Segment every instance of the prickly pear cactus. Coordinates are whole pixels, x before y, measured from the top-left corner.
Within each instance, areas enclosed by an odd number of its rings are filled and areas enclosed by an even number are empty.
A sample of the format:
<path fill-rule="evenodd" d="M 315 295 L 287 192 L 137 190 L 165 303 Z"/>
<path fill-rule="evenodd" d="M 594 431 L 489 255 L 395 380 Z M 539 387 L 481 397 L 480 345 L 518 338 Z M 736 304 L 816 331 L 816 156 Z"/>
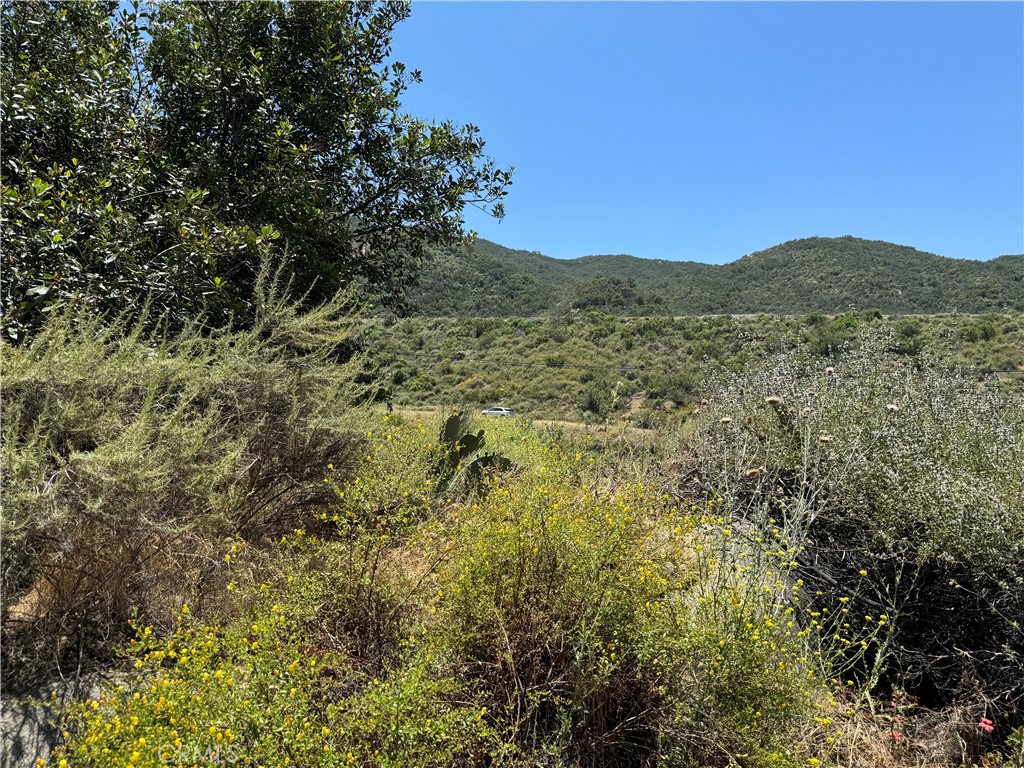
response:
<path fill-rule="evenodd" d="M 475 433 L 470 432 L 471 425 L 469 415 L 454 410 L 441 427 L 439 445 L 434 466 L 434 475 L 437 481 L 436 488 L 439 493 L 448 493 L 461 482 L 463 489 L 479 491 L 483 489 L 483 480 L 486 474 L 492 472 L 505 472 L 512 468 L 512 462 L 504 456 L 493 453 L 471 457 L 481 451 L 485 443 L 485 433 L 482 429 Z"/>

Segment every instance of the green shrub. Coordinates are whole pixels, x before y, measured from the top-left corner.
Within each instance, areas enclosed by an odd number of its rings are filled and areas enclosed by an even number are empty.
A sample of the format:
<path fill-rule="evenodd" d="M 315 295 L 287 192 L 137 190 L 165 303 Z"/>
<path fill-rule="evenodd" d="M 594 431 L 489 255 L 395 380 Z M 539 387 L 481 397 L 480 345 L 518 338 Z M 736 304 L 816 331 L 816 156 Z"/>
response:
<path fill-rule="evenodd" d="M 879 323 L 848 314 L 804 326 L 799 318 L 768 317 L 659 319 L 570 316 L 537 321 L 492 320 L 485 338 L 476 335 L 476 319 L 436 318 L 409 321 L 410 334 L 389 333 L 386 319 L 367 321 L 363 332 L 381 356 L 381 364 L 394 366 L 396 401 L 448 407 L 455 391 L 468 402 L 491 404 L 508 397 L 522 413 L 538 418 L 566 418 L 582 421 L 619 417 L 622 411 L 608 409 L 615 380 L 629 381 L 631 394 L 645 394 L 648 399 L 670 399 L 681 405 L 695 404 L 720 370 L 739 372 L 803 341 L 813 353 L 837 360 L 874 332 L 895 327 L 903 318 Z M 967 342 L 960 331 L 976 321 L 969 317 L 935 316 L 914 319 L 921 331 L 914 337 L 893 339 L 892 345 L 909 352 L 934 354 L 946 366 L 1012 369 L 1020 362 L 1020 332 L 1007 330 L 988 341 Z M 412 347 L 412 334 L 421 333 L 426 349 L 450 349 L 450 354 L 425 356 Z"/>
<path fill-rule="evenodd" d="M 242 764 L 421 766 L 796 766 L 829 753 L 813 740 L 831 727 L 831 670 L 834 624 L 803 608 L 800 584 L 789 579 L 791 552 L 773 550 L 728 523 L 721 499 L 685 501 L 634 479 L 623 461 L 614 484 L 596 456 L 623 458 L 612 446 L 535 431 L 516 419 L 493 423 L 487 437 L 521 469 L 490 479 L 488 493 L 453 502 L 432 493 L 433 429 L 391 415 L 371 424 L 359 465 L 322 483 L 335 497 L 305 528 L 290 531 L 270 550 L 236 547 L 224 556 L 236 602 L 231 618 L 216 624 L 199 620 L 201 604 L 186 608 L 171 633 L 145 627 L 102 698 L 72 706 L 66 714 L 67 745 L 52 758 L 78 766 L 135 765 L 226 759 Z"/>
<path fill-rule="evenodd" d="M 238 537 L 253 541 L 287 528 L 332 497 L 322 478 L 328 463 L 341 469 L 354 463 L 361 441 L 352 426 L 352 408 L 368 395 L 368 386 L 355 383 L 362 373 L 344 296 L 306 314 L 281 299 L 280 287 L 264 272 L 252 329 L 204 335 L 198 325 L 167 338 L 143 329 L 145 321 L 107 325 L 85 310 L 54 313 L 32 342 L 19 347 L 3 346 L 3 591 L 4 671 L 11 683 L 106 648 L 134 608 L 167 617 L 195 585 L 216 571 L 218 541 Z"/>
<path fill-rule="evenodd" d="M 246 602 L 257 602 L 224 627 L 193 621 L 186 604 L 175 632 L 161 639 L 147 626 L 130 646 L 126 661 L 131 673 L 120 685 L 111 686 L 100 698 L 75 704 L 66 713 L 67 744 L 51 757 L 56 766 L 63 759 L 76 766 L 132 765 L 136 767 L 221 761 L 242 765 L 296 765 L 311 766 L 372 765 L 381 767 L 479 765 L 498 747 L 480 708 L 468 702 L 457 680 L 432 678 L 423 660 L 415 657 L 387 674 L 370 668 L 341 639 L 326 632 L 310 633 L 310 622 L 323 621 L 319 611 L 310 612 L 312 579 L 293 572 L 281 587 L 252 586 Z M 322 551 L 318 556 L 332 565 L 345 565 Z M 331 572 L 317 569 L 316 578 Z"/>
<path fill-rule="evenodd" d="M 694 554 L 722 542 L 722 531 L 640 484 L 622 485 L 612 494 L 566 482 L 587 466 L 580 452 L 574 459 L 552 450 L 545 462 L 513 485 L 500 484 L 482 501 L 461 512 L 452 538 L 459 544 L 441 583 L 432 649 L 483 694 L 500 733 L 530 760 L 553 765 L 726 765 L 731 756 L 783 743 L 804 720 L 812 697 L 825 692 L 805 633 L 792 619 L 794 598 L 785 584 L 750 590 L 752 600 L 737 597 L 738 570 L 719 584 L 712 573 L 729 569 L 719 560 Z"/>

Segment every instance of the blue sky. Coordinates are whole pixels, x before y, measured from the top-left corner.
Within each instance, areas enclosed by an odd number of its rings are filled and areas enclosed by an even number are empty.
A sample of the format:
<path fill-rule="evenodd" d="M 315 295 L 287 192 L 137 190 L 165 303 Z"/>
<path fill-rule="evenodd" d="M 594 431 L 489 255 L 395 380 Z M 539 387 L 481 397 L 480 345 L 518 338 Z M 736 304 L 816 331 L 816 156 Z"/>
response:
<path fill-rule="evenodd" d="M 494 159 L 517 168 L 501 223 L 469 210 L 466 223 L 489 240 L 562 258 L 609 253 L 719 263 L 798 237 L 847 235 L 885 240 L 956 258 L 987 258 L 1024 251 L 1024 2 L 798 3 L 418 2 L 394 35 L 393 57 L 423 72 L 424 82 L 407 91 L 403 107 L 418 117 L 479 125 Z"/>

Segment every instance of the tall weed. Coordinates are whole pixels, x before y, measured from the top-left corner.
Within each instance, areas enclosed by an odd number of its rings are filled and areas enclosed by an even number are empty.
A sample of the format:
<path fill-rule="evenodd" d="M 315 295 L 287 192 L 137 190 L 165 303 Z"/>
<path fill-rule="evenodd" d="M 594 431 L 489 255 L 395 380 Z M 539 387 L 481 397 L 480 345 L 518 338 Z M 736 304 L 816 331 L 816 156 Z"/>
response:
<path fill-rule="evenodd" d="M 912 689 L 934 706 L 968 697 L 989 717 L 1012 712 L 1024 695 L 1021 655 L 1024 650 L 1024 506 L 1024 411 L 1019 394 L 1001 389 L 996 381 L 976 381 L 923 356 L 916 360 L 892 351 L 894 341 L 879 335 L 828 364 L 797 352 L 780 355 L 758 369 L 730 377 L 703 408 L 689 434 L 681 438 L 677 469 L 680 492 L 723 494 L 731 518 L 795 551 L 792 578 L 803 578 L 816 605 L 834 611 L 845 607 L 876 622 L 883 614 L 896 633 L 892 643 L 873 647 L 865 671 L 874 683 L 888 666 L 883 682 Z"/>

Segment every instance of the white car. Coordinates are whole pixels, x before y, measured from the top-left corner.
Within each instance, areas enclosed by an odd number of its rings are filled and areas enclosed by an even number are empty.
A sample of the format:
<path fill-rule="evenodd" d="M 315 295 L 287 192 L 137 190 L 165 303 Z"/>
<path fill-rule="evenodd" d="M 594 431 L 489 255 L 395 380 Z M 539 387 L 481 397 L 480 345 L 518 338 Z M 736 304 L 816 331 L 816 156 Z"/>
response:
<path fill-rule="evenodd" d="M 516 416 L 515 411 L 509 408 L 501 407 L 493 407 L 481 411 L 481 415 L 488 416 L 511 417 Z"/>

